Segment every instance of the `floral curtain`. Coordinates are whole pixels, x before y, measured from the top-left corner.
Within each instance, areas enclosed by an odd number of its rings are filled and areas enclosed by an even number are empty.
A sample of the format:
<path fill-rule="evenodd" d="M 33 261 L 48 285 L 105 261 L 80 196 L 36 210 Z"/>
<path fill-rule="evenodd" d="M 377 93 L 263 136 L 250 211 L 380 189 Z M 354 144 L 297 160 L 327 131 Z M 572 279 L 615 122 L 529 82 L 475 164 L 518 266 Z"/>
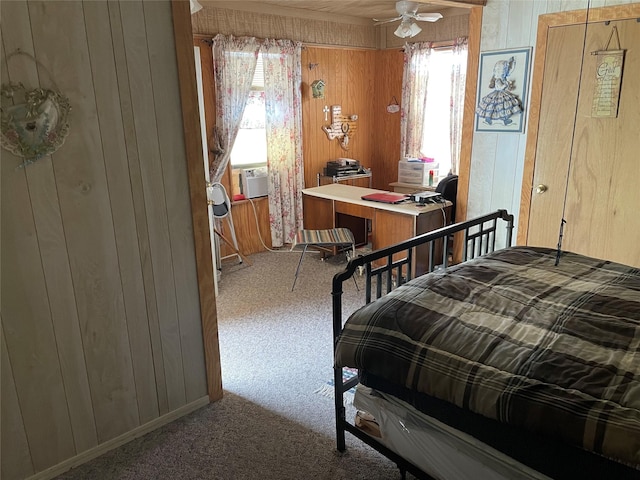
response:
<path fill-rule="evenodd" d="M 467 55 L 468 49 L 468 41 L 466 37 L 460 37 L 455 40 L 453 47 L 453 57 L 451 77 L 451 104 L 450 127 L 451 155 L 451 173 L 458 174 L 459 169 L 462 132 L 462 127 L 466 78 Z"/>
<path fill-rule="evenodd" d="M 249 37 L 236 38 L 232 36 L 217 35 L 213 40 L 212 48 L 213 52 L 213 65 L 216 89 L 216 125 L 209 144 L 214 156 L 210 171 L 210 182 L 219 182 L 230 160 L 231 148 L 237 135 L 250 91 L 257 61 L 260 44 L 255 38 Z"/>
<path fill-rule="evenodd" d="M 432 42 L 420 42 L 418 43 L 406 43 L 404 47 L 404 63 L 402 87 L 401 118 L 401 157 L 419 157 L 423 135 L 423 120 L 427 95 L 427 90 L 429 59 L 432 52 Z"/>
<path fill-rule="evenodd" d="M 269 208 L 272 242 L 275 248 L 287 243 L 292 243 L 298 230 L 302 227 L 302 190 L 304 186 L 301 110 L 301 43 L 287 40 L 265 40 L 261 50 L 264 68 L 267 145 L 267 153 L 269 184 Z"/>

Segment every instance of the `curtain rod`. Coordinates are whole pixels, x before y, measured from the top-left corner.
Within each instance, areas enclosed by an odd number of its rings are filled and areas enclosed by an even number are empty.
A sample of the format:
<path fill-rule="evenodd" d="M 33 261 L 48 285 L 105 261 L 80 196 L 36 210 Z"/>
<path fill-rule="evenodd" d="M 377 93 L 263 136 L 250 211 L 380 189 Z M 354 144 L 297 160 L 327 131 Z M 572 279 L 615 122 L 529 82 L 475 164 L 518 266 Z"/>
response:
<path fill-rule="evenodd" d="M 300 42 L 303 43 L 302 49 L 305 50 L 309 47 L 314 48 L 350 49 L 353 50 L 378 50 L 377 48 L 369 47 L 363 47 L 339 45 L 319 44 L 304 42 Z M 454 44 L 454 40 L 449 40 L 445 41 L 432 42 L 439 45 L 435 45 L 431 48 L 435 50 L 444 50 L 453 48 Z M 194 38 L 212 47 L 213 42 L 211 35 L 197 34 L 193 34 Z M 391 47 L 383 50 L 390 50 L 398 47 Z M 404 52 L 404 47 L 399 47 L 399 50 Z"/>

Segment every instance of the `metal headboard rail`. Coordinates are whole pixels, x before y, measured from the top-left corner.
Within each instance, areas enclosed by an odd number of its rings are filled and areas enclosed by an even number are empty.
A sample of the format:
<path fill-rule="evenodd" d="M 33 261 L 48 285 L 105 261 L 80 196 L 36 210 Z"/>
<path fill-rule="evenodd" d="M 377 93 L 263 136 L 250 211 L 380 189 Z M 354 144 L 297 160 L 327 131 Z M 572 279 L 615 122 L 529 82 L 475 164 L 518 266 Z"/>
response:
<path fill-rule="evenodd" d="M 386 286 L 385 293 L 413 278 L 412 264 L 415 248 L 420 245 L 429 244 L 429 257 L 428 272 L 433 271 L 436 267 L 434 260 L 436 241 L 444 241 L 442 265 L 445 269 L 449 265 L 446 244 L 457 232 L 464 232 L 462 261 L 466 261 L 491 252 L 495 250 L 498 220 L 506 221 L 506 247 L 512 244 L 513 216 L 506 211 L 501 209 L 489 214 L 466 221 L 444 227 L 421 235 L 409 240 L 351 259 L 343 271 L 336 274 L 333 279 L 333 292 L 335 308 L 336 295 L 340 298 L 342 291 L 342 283 L 353 276 L 357 270 L 362 269 L 366 272 L 365 287 L 367 304 L 371 301 L 372 279 L 375 279 L 376 293 L 375 298 L 379 298 L 383 293 L 382 286 Z M 399 253 L 404 253 L 405 257 L 397 258 Z M 392 281 L 395 276 L 396 282 Z"/>

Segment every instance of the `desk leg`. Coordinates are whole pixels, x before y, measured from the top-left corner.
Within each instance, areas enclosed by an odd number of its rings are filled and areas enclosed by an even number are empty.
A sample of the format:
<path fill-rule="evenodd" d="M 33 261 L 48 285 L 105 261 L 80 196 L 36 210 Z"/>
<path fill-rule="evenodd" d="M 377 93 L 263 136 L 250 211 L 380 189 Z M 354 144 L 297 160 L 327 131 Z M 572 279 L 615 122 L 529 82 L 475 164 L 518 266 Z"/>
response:
<path fill-rule="evenodd" d="M 444 226 L 444 221 L 442 211 L 439 209 L 416 216 L 405 215 L 381 210 L 375 210 L 374 228 L 372 234 L 372 246 L 374 250 L 396 244 L 420 234 L 428 232 Z M 419 276 L 429 271 L 429 246 L 417 247 L 414 258 L 413 271 L 413 276 Z M 434 258 L 434 265 L 440 264 L 442 256 L 442 243 L 435 245 Z"/>

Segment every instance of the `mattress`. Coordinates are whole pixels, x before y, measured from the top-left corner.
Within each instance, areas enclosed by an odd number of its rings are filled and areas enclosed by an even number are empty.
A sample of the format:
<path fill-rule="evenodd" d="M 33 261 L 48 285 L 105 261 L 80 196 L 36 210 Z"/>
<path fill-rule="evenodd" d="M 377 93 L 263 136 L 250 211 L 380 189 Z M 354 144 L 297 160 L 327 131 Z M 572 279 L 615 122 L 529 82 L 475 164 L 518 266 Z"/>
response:
<path fill-rule="evenodd" d="M 358 383 L 354 399 L 354 407 L 372 415 L 378 424 L 383 444 L 438 480 L 452 479 L 461 480 L 550 480 L 548 477 L 522 464 L 471 436 L 455 429 L 436 419 L 418 411 L 410 405 L 392 396 L 390 396 Z"/>
<path fill-rule="evenodd" d="M 635 472 L 640 471 L 640 269 L 565 252 L 557 263 L 555 250 L 529 247 L 511 247 L 447 269 L 417 278 L 354 313 L 347 321 L 336 345 L 336 365 L 358 368 L 364 376 L 370 375 L 406 391 L 428 396 L 517 429 L 561 442 L 630 467 Z"/>

